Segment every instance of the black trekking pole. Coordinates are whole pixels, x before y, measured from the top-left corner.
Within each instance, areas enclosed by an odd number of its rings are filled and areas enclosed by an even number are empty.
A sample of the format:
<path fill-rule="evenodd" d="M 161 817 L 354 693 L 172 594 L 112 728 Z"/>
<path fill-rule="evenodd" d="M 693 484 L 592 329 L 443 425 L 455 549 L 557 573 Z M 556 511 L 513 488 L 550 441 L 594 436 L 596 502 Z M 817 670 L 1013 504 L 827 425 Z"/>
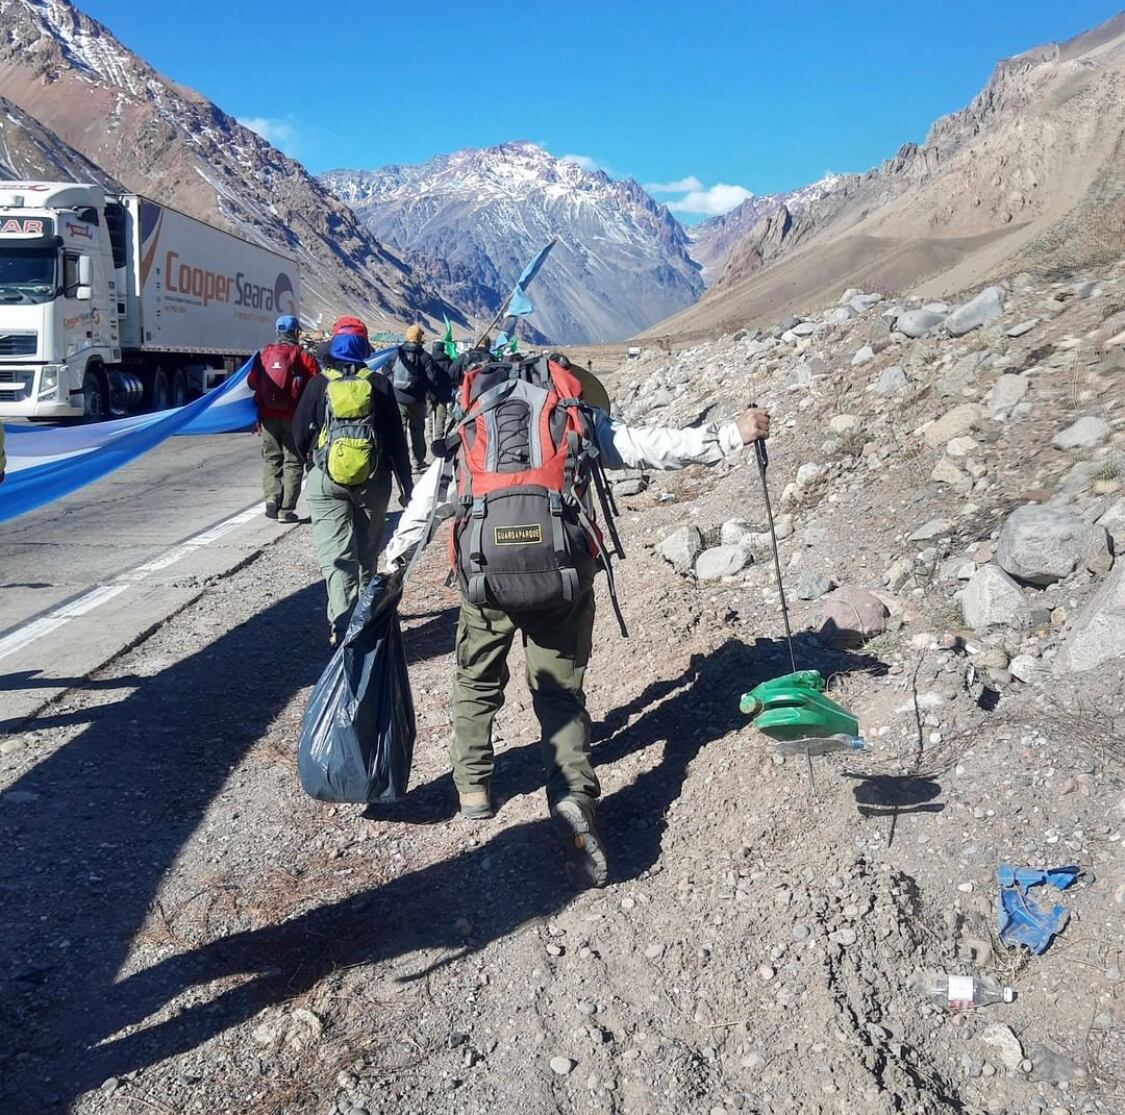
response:
<path fill-rule="evenodd" d="M 754 443 L 765 502 L 772 545 L 774 564 L 789 655 L 793 673 L 797 672 L 793 642 L 787 604 L 784 589 L 778 542 L 767 479 L 768 451 L 764 440 L 760 439 Z"/>

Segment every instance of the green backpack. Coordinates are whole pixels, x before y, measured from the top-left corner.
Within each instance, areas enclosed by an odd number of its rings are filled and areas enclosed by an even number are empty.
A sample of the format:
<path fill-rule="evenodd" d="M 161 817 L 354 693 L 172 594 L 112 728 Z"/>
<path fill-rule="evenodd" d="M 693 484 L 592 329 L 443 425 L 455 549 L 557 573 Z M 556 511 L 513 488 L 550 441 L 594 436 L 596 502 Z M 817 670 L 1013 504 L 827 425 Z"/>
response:
<path fill-rule="evenodd" d="M 381 461 L 381 449 L 374 425 L 374 398 L 370 368 L 354 368 L 347 370 L 325 368 L 323 374 L 328 381 L 326 392 L 325 419 L 317 445 L 316 462 L 335 483 L 348 487 L 363 485 L 378 471 Z"/>

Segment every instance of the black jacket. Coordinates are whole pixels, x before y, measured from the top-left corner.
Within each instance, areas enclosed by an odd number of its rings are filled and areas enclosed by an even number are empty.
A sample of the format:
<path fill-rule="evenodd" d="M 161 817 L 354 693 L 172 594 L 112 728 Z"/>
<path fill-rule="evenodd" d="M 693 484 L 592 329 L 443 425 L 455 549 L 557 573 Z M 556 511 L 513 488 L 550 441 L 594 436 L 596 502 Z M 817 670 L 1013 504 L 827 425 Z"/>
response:
<path fill-rule="evenodd" d="M 466 371 L 473 367 L 483 365 L 494 361 L 491 352 L 486 348 L 472 348 L 461 354 L 452 362 L 449 372 L 451 384 L 454 390 L 458 387 Z"/>
<path fill-rule="evenodd" d="M 380 440 L 385 459 L 391 464 L 404 499 L 409 499 L 413 489 L 412 471 L 402 423 L 389 381 L 381 374 L 373 373 L 371 379 L 373 390 L 375 431 Z M 311 380 L 302 395 L 293 420 L 293 433 L 298 453 L 309 462 L 326 419 L 326 394 L 329 378 L 322 374 Z"/>
<path fill-rule="evenodd" d="M 453 361 L 445 351 L 444 343 L 439 341 L 435 343 L 431 351 L 431 359 L 433 364 L 435 376 L 434 385 L 438 390 L 435 395 L 435 401 L 441 403 L 448 403 L 452 401 L 453 393 L 453 386 L 450 371 Z"/>
<path fill-rule="evenodd" d="M 427 353 L 421 344 L 408 342 L 399 347 L 397 357 L 389 362 L 386 367 L 387 378 L 393 383 L 397 361 L 401 360 L 413 374 L 416 387 L 414 391 L 406 391 L 394 386 L 394 393 L 398 402 L 406 405 L 414 404 L 429 396 L 436 398 L 440 396 L 440 386 L 437 382 L 439 374 L 432 357 Z"/>

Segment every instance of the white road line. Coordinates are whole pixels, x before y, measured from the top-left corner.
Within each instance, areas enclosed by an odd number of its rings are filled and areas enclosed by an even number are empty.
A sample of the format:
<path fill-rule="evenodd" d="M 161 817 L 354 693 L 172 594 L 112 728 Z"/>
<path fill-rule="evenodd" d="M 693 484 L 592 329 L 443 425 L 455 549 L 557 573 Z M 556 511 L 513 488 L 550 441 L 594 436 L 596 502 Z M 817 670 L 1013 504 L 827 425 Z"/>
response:
<path fill-rule="evenodd" d="M 83 616 L 120 595 L 152 574 L 165 569 L 226 535 L 261 514 L 261 503 L 256 503 L 249 507 L 171 548 L 163 554 L 121 574 L 108 584 L 98 586 L 0 639 L 0 660 L 10 656 L 35 641 L 58 630 L 73 619 Z"/>

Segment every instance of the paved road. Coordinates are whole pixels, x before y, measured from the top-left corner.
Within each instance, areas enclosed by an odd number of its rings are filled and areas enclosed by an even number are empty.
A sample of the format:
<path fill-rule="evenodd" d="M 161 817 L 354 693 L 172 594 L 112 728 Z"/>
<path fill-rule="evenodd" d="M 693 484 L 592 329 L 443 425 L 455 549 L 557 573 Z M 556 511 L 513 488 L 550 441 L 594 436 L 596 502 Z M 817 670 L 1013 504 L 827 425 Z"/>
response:
<path fill-rule="evenodd" d="M 257 439 L 247 433 L 204 438 L 174 437 L 137 461 L 70 497 L 0 527 L 0 730 L 13 728 L 53 696 L 98 667 L 199 595 L 209 579 L 235 568 L 289 528 L 266 520 L 260 513 L 260 459 Z"/>

